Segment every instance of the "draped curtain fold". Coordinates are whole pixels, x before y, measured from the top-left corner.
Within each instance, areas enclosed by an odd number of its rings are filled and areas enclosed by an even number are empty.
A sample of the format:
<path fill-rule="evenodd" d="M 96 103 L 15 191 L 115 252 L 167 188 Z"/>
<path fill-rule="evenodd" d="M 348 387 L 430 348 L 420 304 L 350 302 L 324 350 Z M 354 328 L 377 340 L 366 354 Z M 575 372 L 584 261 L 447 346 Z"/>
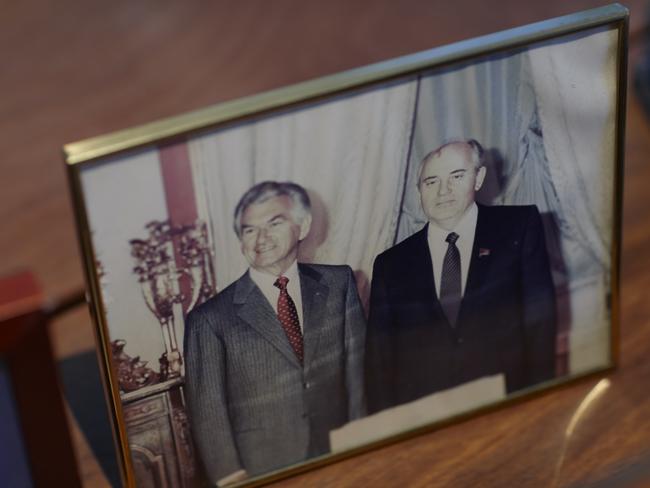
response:
<path fill-rule="evenodd" d="M 614 165 L 603 163 L 615 160 L 614 132 L 616 93 L 615 46 L 616 32 L 611 30 L 589 35 L 575 35 L 572 43 L 558 43 L 530 49 L 532 77 L 538 102 L 540 122 L 549 175 L 554 184 L 555 194 L 555 208 L 563 236 L 572 246 L 566 246 L 564 250 L 576 273 L 582 276 L 609 270 L 610 260 Z"/>
<path fill-rule="evenodd" d="M 610 353 L 610 337 L 608 298 L 610 291 L 610 280 L 613 218 L 615 139 L 617 73 L 616 62 L 617 31 L 605 27 L 596 32 L 574 34 L 554 43 L 537 46 L 530 49 L 530 66 L 537 99 L 541 137 L 537 144 L 543 145 L 546 157 L 545 179 L 552 182 L 553 195 L 548 198 L 561 236 L 560 249 L 565 265 L 564 274 L 572 332 L 570 338 L 570 372 L 576 373 L 607 364 Z M 512 199 L 516 201 L 519 193 L 513 190 Z"/>

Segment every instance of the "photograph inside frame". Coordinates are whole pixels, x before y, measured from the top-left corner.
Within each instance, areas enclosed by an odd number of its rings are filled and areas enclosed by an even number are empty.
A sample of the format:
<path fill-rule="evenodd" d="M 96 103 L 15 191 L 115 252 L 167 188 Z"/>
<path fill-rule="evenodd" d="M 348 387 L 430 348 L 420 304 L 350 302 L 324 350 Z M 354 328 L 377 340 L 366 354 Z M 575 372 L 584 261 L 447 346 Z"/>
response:
<path fill-rule="evenodd" d="M 520 392 L 612 366 L 611 297 L 616 198 L 619 28 L 607 25 L 522 47 L 426 70 L 273 111 L 83 164 L 79 172 L 108 337 L 137 486 L 198 486 L 206 479 L 218 487 L 245 481 L 323 456 L 368 444 L 498 402 Z"/>

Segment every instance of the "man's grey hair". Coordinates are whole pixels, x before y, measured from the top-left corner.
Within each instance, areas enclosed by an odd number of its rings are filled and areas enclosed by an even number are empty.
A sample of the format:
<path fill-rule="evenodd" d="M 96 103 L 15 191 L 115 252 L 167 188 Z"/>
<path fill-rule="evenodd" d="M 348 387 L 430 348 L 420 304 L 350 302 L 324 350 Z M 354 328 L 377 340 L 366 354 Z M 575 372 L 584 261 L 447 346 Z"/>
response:
<path fill-rule="evenodd" d="M 290 197 L 293 203 L 291 211 L 292 218 L 297 225 L 300 225 L 307 216 L 311 214 L 311 203 L 308 195 L 305 189 L 296 183 L 288 182 L 264 181 L 253 186 L 241 197 L 234 211 L 234 229 L 236 234 L 240 239 L 242 227 L 241 219 L 244 212 L 250 205 L 263 203 L 269 199 L 278 196 L 286 196 Z"/>
<path fill-rule="evenodd" d="M 426 163 L 435 156 L 439 156 L 442 151 L 449 146 L 456 145 L 463 145 L 468 147 L 472 155 L 472 161 L 477 171 L 480 167 L 485 166 L 485 151 L 481 144 L 476 139 L 453 139 L 447 141 L 437 148 L 427 153 L 420 163 L 418 174 L 417 184 L 419 187 L 422 171 Z"/>

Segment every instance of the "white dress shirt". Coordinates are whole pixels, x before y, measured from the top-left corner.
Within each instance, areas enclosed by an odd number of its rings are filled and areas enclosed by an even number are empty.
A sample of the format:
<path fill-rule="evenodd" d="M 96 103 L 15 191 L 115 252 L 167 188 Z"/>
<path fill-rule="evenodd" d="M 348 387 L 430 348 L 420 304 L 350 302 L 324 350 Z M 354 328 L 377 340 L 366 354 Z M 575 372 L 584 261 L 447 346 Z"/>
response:
<path fill-rule="evenodd" d="M 253 281 L 262 292 L 277 314 L 277 308 L 280 289 L 273 284 L 277 281 L 278 276 L 273 275 L 259 271 L 253 268 L 249 268 L 250 276 Z M 301 332 L 304 332 L 303 325 L 303 313 L 301 292 L 299 275 L 296 261 L 294 261 L 284 274 L 289 280 L 287 286 L 287 291 L 296 306 Z"/>
<path fill-rule="evenodd" d="M 440 228 L 433 222 L 429 222 L 427 239 L 433 267 L 433 272 L 436 292 L 439 298 L 440 292 L 442 269 L 445 255 L 449 245 L 445 240 L 450 232 L 454 232 L 459 235 L 456 244 L 460 254 L 461 264 L 461 293 L 464 295 L 471 257 L 475 234 L 478 212 L 478 208 L 476 203 L 472 203 L 454 229 L 450 231 Z"/>

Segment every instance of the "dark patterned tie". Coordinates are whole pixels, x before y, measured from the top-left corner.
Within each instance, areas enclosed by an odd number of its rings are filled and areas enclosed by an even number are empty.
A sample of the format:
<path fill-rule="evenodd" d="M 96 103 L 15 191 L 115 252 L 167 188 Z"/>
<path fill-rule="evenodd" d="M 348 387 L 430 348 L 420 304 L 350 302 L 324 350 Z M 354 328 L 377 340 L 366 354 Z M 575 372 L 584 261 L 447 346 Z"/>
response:
<path fill-rule="evenodd" d="M 452 231 L 447 237 L 446 240 L 449 244 L 444 258 L 441 277 L 440 298 L 440 302 L 444 312 L 448 319 L 451 326 L 455 327 L 461 300 L 461 264 L 460 253 L 455 243 L 460 236 Z"/>
<path fill-rule="evenodd" d="M 273 285 L 280 289 L 277 305 L 277 312 L 278 318 L 284 329 L 287 337 L 297 357 L 302 364 L 303 360 L 303 339 L 296 307 L 294 302 L 288 293 L 287 286 L 289 279 L 284 276 L 280 276 Z"/>

